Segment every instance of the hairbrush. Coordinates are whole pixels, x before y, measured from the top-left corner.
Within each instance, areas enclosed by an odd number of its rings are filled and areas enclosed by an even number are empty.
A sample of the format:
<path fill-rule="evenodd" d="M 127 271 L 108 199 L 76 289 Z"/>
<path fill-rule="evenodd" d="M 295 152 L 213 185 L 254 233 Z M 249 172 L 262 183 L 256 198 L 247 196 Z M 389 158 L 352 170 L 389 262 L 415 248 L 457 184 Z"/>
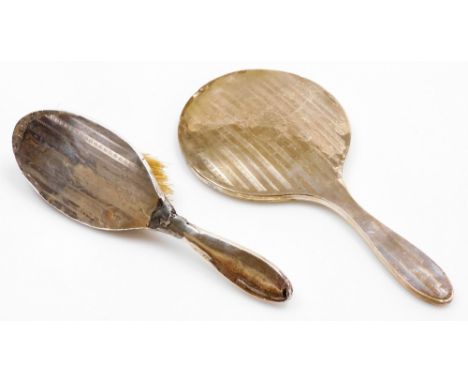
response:
<path fill-rule="evenodd" d="M 140 156 L 129 144 L 107 129 L 81 116 L 59 111 L 39 111 L 27 115 L 18 122 L 13 132 L 13 149 L 18 165 L 28 180 L 45 201 L 67 216 L 90 227 L 106 230 L 152 229 L 185 239 L 216 267 L 219 272 L 242 289 L 255 296 L 272 301 L 284 301 L 290 296 L 292 289 L 290 282 L 279 270 L 264 259 L 240 247 L 205 232 L 177 214 L 166 196 L 170 190 L 161 163 L 148 156 Z"/>

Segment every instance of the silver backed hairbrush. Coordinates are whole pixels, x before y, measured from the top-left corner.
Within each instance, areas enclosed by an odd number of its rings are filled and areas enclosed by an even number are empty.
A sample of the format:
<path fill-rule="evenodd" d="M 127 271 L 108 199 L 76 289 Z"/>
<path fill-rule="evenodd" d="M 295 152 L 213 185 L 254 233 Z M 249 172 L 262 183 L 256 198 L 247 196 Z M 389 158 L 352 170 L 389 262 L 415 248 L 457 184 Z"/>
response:
<path fill-rule="evenodd" d="M 108 230 L 154 229 L 186 240 L 199 251 L 227 278 L 241 288 L 254 296 L 273 301 L 284 301 L 290 296 L 292 289 L 290 282 L 279 270 L 264 259 L 238 246 L 225 241 L 205 232 L 178 215 L 166 196 L 168 189 L 162 165 L 156 160 L 139 155 L 122 139 L 107 129 L 80 116 L 65 112 L 53 111 L 39 111 L 27 115 L 18 122 L 13 133 L 13 149 L 19 166 L 32 185 L 45 201 L 69 217 L 91 227 Z"/>

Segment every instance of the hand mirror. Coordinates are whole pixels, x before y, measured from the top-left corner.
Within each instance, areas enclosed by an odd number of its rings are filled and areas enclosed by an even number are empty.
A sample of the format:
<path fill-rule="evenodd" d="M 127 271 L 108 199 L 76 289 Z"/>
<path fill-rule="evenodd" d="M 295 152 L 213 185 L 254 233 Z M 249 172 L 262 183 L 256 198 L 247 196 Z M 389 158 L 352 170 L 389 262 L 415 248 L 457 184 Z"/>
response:
<path fill-rule="evenodd" d="M 184 154 L 188 163 L 202 180 L 223 193 L 240 198 L 263 201 L 279 201 L 302 200 L 317 202 L 330 208 L 346 219 L 362 236 L 377 256 L 400 283 L 413 292 L 431 302 L 444 303 L 451 301 L 453 292 L 450 282 L 442 269 L 420 250 L 371 216 L 360 207 L 349 194 L 342 180 L 342 167 L 350 142 L 350 129 L 346 115 L 334 97 L 314 82 L 290 73 L 266 70 L 245 70 L 225 75 L 203 86 L 188 102 L 182 112 L 179 128 L 179 140 Z"/>

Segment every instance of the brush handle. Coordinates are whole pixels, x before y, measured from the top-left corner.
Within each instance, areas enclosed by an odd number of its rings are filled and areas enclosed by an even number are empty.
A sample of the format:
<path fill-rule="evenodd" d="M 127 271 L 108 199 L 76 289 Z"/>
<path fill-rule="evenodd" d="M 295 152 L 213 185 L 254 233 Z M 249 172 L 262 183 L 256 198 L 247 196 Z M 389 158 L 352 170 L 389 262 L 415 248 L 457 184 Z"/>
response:
<path fill-rule="evenodd" d="M 336 196 L 331 207 L 346 219 L 356 228 L 372 249 L 377 256 L 397 279 L 402 284 L 413 292 L 431 302 L 438 303 L 449 303 L 453 296 L 453 288 L 444 271 L 432 260 L 420 250 L 405 239 L 381 223 L 357 204 L 344 187 Z"/>
<path fill-rule="evenodd" d="M 286 276 L 274 266 L 262 258 L 236 245 L 214 236 L 204 231 L 188 222 L 182 217 L 176 215 L 172 218 L 170 223 L 165 229 L 179 237 L 183 237 L 209 261 L 212 263 L 217 270 L 232 282 L 247 292 L 257 297 L 276 302 L 285 301 L 293 291 L 290 283 Z"/>

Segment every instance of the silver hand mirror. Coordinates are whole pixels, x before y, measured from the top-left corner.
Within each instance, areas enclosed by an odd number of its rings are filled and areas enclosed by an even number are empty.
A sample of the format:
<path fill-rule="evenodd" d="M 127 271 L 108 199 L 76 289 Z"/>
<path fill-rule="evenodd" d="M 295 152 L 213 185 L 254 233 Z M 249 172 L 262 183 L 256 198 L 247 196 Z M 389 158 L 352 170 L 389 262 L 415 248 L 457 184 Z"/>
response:
<path fill-rule="evenodd" d="M 342 167 L 350 142 L 350 128 L 345 113 L 334 97 L 314 82 L 290 73 L 265 70 L 246 70 L 225 75 L 205 85 L 188 101 L 181 115 L 179 129 L 179 141 L 188 163 L 202 180 L 223 193 L 240 198 L 263 201 L 279 201 L 302 200 L 319 203 L 332 209 L 348 221 L 365 240 L 377 256 L 402 285 L 430 302 L 446 303 L 452 300 L 453 291 L 450 282 L 442 269 L 419 249 L 378 221 L 359 206 L 349 194 L 342 180 Z"/>

